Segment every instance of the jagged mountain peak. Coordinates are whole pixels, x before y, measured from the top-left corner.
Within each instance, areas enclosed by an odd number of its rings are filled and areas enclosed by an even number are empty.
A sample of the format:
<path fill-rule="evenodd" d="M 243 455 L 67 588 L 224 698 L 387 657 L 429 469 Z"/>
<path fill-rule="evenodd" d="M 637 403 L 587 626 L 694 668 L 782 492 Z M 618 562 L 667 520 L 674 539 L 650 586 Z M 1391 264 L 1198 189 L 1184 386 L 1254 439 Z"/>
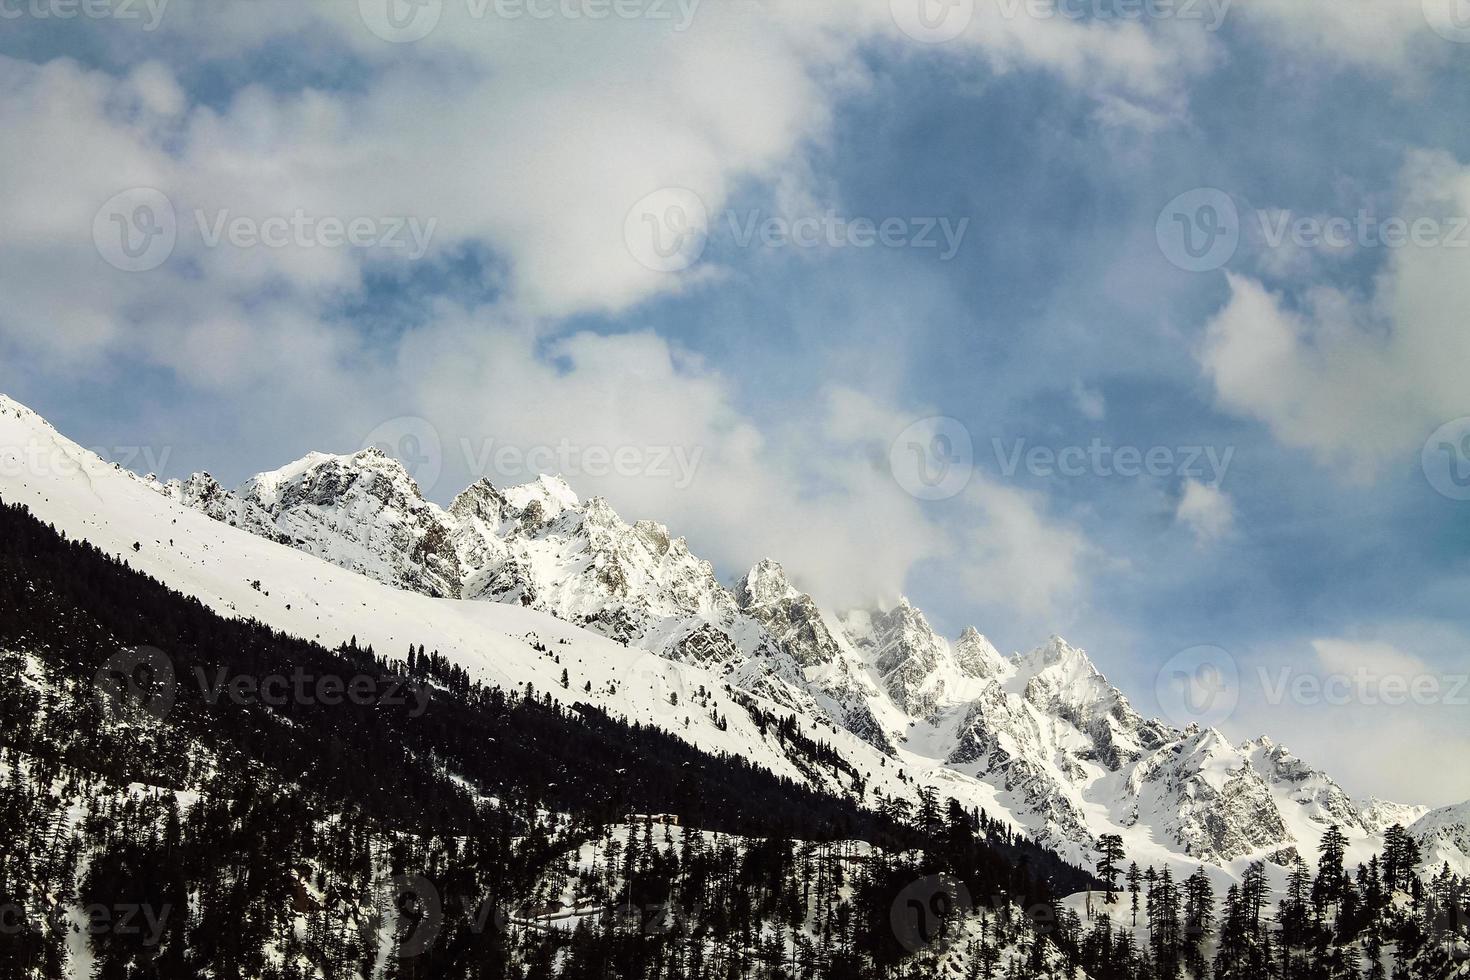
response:
<path fill-rule="evenodd" d="M 456 496 L 455 500 L 464 499 L 505 499 L 504 493 L 487 477 L 480 477 L 463 490 Z"/>
<path fill-rule="evenodd" d="M 661 557 L 671 554 L 687 554 L 687 543 L 683 537 L 674 538 L 666 525 L 648 520 L 639 520 L 631 528 L 652 554 Z"/>
<path fill-rule="evenodd" d="M 1180 744 L 1184 753 L 1203 758 L 1227 759 L 1236 764 L 1243 758 L 1243 753 L 1232 744 L 1226 736 L 1215 727 L 1202 727 L 1193 723 L 1185 732 Z"/>
<path fill-rule="evenodd" d="M 836 618 L 791 584 L 778 561 L 760 562 L 728 591 L 668 528 L 651 520 L 625 525 L 603 500 L 582 501 L 561 478 L 547 476 L 505 491 L 482 479 L 464 490 L 446 512 L 423 500 L 406 470 L 381 452 L 369 450 L 347 456 L 317 453 L 256 479 L 259 501 L 230 494 L 205 472 L 161 487 L 138 478 L 111 485 L 114 493 L 145 485 L 214 518 L 407 591 L 519 604 L 680 662 L 719 669 L 728 682 L 783 705 L 818 724 L 836 724 L 898 760 L 910 774 L 949 766 L 939 780 L 980 779 L 997 793 L 995 806 L 1049 844 L 1085 853 L 1096 834 L 1141 825 L 1140 838 L 1212 862 L 1285 852 L 1298 842 L 1309 856 L 1315 831 L 1333 821 L 1357 838 L 1423 818 L 1428 809 L 1375 801 L 1344 806 L 1337 786 L 1266 737 L 1232 748 L 1213 729 L 1179 731 L 1141 720 L 1082 650 L 1056 635 L 1031 652 L 1004 659 L 978 629 L 966 628 L 955 641 L 945 641 L 907 597 Z M 37 415 L 7 399 L 0 401 L 0 424 L 13 445 L 50 440 L 86 462 L 93 478 L 105 465 L 52 431 Z M 1423 825 L 1453 862 L 1467 821 L 1456 811 Z M 32 480 L 23 498 L 45 505 L 51 486 Z M 544 520 L 526 521 L 522 511 L 533 506 Z M 608 530 L 604 540 L 587 532 L 594 525 Z"/>
<path fill-rule="evenodd" d="M 610 530 L 621 530 L 629 528 L 609 502 L 605 496 L 595 496 L 587 500 L 579 509 L 584 523 Z M 576 507 L 568 507 L 569 511 Z"/>
<path fill-rule="evenodd" d="M 515 509 L 525 512 L 533 504 L 539 505 L 544 519 L 552 518 L 567 510 L 579 510 L 582 505 L 580 499 L 563 477 L 543 474 L 533 481 L 506 489 L 502 494 Z"/>
<path fill-rule="evenodd" d="M 1437 868 L 1441 863 L 1449 862 L 1453 867 L 1464 867 L 1470 860 L 1470 800 L 1426 812 L 1405 829 L 1420 842 L 1426 865 Z"/>
<path fill-rule="evenodd" d="M 1032 675 L 1057 666 L 1064 666 L 1083 676 L 1099 675 L 1100 673 L 1084 650 L 1074 646 L 1058 634 L 1052 634 L 1046 643 L 1024 654 L 1019 653 L 1012 656 L 1012 662 L 1022 674 Z"/>
<path fill-rule="evenodd" d="M 955 644 L 955 655 L 960 668 L 971 676 L 981 678 L 992 678 L 1001 676 L 1007 669 L 1008 663 L 989 639 L 982 634 L 973 626 L 967 626 Z"/>
<path fill-rule="evenodd" d="M 1360 806 L 1364 826 L 1370 833 L 1381 833 L 1395 824 L 1409 827 L 1431 812 L 1431 808 L 1425 805 L 1407 804 L 1384 800 L 1374 796 Z M 1468 847 L 1466 854 L 1470 854 Z"/>
<path fill-rule="evenodd" d="M 743 608 L 751 608 L 798 597 L 801 593 L 791 584 L 783 567 L 779 562 L 766 558 L 759 561 L 736 583 L 735 592 L 737 598 Z"/>
<path fill-rule="evenodd" d="M 490 480 L 482 477 L 457 495 L 450 505 L 449 512 L 462 519 L 477 519 L 485 522 L 491 526 L 497 526 L 504 517 L 508 502 L 504 494 L 492 484 Z"/>
<path fill-rule="evenodd" d="M 236 494 L 273 514 L 296 503 L 308 503 L 320 506 L 328 505 L 349 492 L 364 478 L 374 480 L 375 486 L 368 492 L 383 504 L 394 500 L 414 506 L 425 503 L 420 488 L 401 462 L 373 446 L 352 454 L 334 454 L 312 452 L 279 469 L 259 473 L 237 488 Z"/>

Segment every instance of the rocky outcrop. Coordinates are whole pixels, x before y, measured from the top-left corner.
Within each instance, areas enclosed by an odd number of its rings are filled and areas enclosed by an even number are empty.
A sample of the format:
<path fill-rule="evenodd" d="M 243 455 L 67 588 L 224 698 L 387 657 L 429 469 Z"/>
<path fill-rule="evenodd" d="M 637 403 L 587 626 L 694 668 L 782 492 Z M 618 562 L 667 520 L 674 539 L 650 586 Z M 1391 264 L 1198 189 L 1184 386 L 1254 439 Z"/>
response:
<path fill-rule="evenodd" d="M 1184 731 L 1142 716 L 1081 650 L 1057 636 L 1028 653 L 1005 657 L 973 626 L 951 643 L 906 599 L 835 616 L 793 584 L 780 563 L 763 559 L 727 589 L 710 565 L 659 522 L 629 523 L 603 497 L 583 501 L 562 479 L 548 476 L 505 490 L 480 479 L 444 509 L 426 500 L 400 464 L 372 449 L 349 456 L 315 454 L 228 491 L 206 473 L 155 487 L 189 508 L 395 586 L 435 596 L 511 603 L 541 610 L 662 657 L 715 670 L 731 685 L 845 729 L 908 766 L 945 766 L 990 783 L 1015 819 L 1043 842 L 1084 852 L 1099 833 L 1142 825 L 1152 838 L 1194 859 L 1219 863 L 1312 851 L 1289 830 L 1301 818 L 1320 828 L 1332 823 L 1362 835 L 1418 820 L 1439 854 L 1468 853 L 1463 816 L 1375 801 L 1360 808 L 1329 778 L 1264 737 L 1234 749 L 1214 731 Z"/>

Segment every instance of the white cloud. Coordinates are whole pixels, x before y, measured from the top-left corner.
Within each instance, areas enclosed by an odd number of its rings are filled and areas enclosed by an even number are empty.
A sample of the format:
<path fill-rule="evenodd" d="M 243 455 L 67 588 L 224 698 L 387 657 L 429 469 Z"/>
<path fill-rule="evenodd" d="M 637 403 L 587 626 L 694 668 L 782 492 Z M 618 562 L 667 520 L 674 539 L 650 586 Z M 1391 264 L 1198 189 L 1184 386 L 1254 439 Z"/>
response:
<path fill-rule="evenodd" d="M 977 476 L 964 499 L 971 509 L 965 521 L 969 528 L 957 544 L 956 564 L 961 567 L 968 594 L 982 609 L 1009 608 L 1034 625 L 1049 624 L 1052 628 L 1068 615 L 1083 588 L 1085 566 L 1094 550 L 1083 534 L 1073 526 L 1048 517 L 1037 497 Z"/>
<path fill-rule="evenodd" d="M 1005 70 L 1048 71 L 1105 101 L 1172 113 L 1183 104 L 1178 78 L 1206 63 L 1198 43 L 1126 24 L 981 17 L 953 44 L 938 52 L 900 34 L 886 0 L 839 5 L 785 2 L 767 6 L 700 3 L 688 31 L 662 21 L 474 18 L 471 4 L 445 3 L 438 29 L 416 44 L 389 44 L 369 32 L 355 2 L 322 4 L 261 0 L 248 6 L 175 2 L 148 48 L 174 60 L 147 61 L 118 76 L 60 59 L 41 66 L 0 58 L 7 95 L 0 119 L 7 136 L 0 158 L 8 177 L 0 193 L 8 233 L 0 251 L 8 298 L 0 335 L 61 359 L 98 360 L 120 349 L 154 351 L 163 366 L 187 369 L 205 331 L 256 317 L 262 293 L 331 345 L 335 327 L 308 324 L 327 304 L 360 289 L 366 268 L 403 259 L 389 249 L 208 247 L 201 225 L 242 217 L 258 221 L 302 214 L 343 220 L 408 216 L 435 223 L 430 259 L 467 244 L 490 249 L 506 263 L 506 300 L 531 317 L 623 310 L 656 295 L 699 287 L 704 275 L 654 272 L 638 262 L 624 239 L 625 220 L 635 203 L 660 187 L 688 187 L 716 214 L 743 183 L 769 186 L 783 205 L 832 206 L 806 156 L 824 142 L 835 104 L 867 84 L 865 48 L 893 57 L 955 57 Z M 248 85 L 209 105 L 192 104 L 175 76 L 202 58 L 240 56 L 273 42 L 296 48 L 306 36 L 337 58 L 333 37 L 363 63 L 360 83 L 338 90 Z M 166 265 L 146 274 L 122 274 L 100 262 L 89 236 L 101 203 L 131 187 L 154 187 L 167 195 L 178 217 L 178 242 Z M 249 383 L 260 355 L 210 364 L 211 382 Z M 139 51 L 133 33 L 81 25 L 125 62 Z"/>
<path fill-rule="evenodd" d="M 1382 641 L 1339 638 L 1321 638 L 1313 640 L 1311 644 L 1320 666 L 1327 672 L 1348 675 L 1360 670 L 1375 675 L 1393 674 L 1408 677 L 1431 673 L 1430 668 L 1422 658 L 1402 650 L 1390 643 Z"/>
<path fill-rule="evenodd" d="M 1072 393 L 1074 402 L 1079 412 L 1087 419 L 1091 421 L 1102 421 L 1106 416 L 1106 401 L 1102 392 L 1095 389 L 1088 388 L 1079 380 L 1073 384 Z"/>
<path fill-rule="evenodd" d="M 1457 0 L 1236 0 L 1231 13 L 1260 28 L 1268 43 L 1304 50 L 1328 59 L 1352 62 L 1395 72 L 1411 68 L 1422 52 L 1416 51 L 1418 44 L 1433 45 L 1445 59 L 1454 56 L 1454 46 L 1431 32 L 1431 17 L 1445 24 Z"/>
<path fill-rule="evenodd" d="M 303 415 L 348 447 L 390 410 L 432 417 L 450 445 L 491 435 L 519 444 L 680 445 L 703 451 L 695 485 L 683 491 L 654 480 L 591 481 L 635 516 L 654 516 L 689 532 L 728 570 L 772 553 L 837 605 L 897 594 L 915 563 L 942 559 L 962 566 L 976 596 L 1039 611 L 1079 590 L 1085 541 L 1022 492 L 977 480 L 952 506 L 968 515 L 972 531 L 947 533 L 954 511 L 928 509 L 897 486 L 885 464 L 888 441 L 921 412 L 844 389 L 813 391 L 807 418 L 761 427 L 742 413 L 731 381 L 652 334 L 567 337 L 547 349 L 537 345 L 567 314 L 623 311 L 659 294 L 699 287 L 700 277 L 655 272 L 638 263 L 623 238 L 629 207 L 658 187 L 689 187 L 716 213 L 742 185 L 766 186 L 782 208 L 836 205 L 816 166 L 836 105 L 868 84 L 871 59 L 936 58 L 1003 71 L 1045 71 L 1095 98 L 1104 118 L 1177 119 L 1185 103 L 1179 79 L 1209 63 L 1208 45 L 1137 24 L 998 17 L 988 6 L 956 42 L 937 50 L 902 35 L 885 0 L 845 3 L 701 4 L 687 32 L 656 22 L 470 19 L 466 4 L 445 3 L 440 27 L 417 44 L 387 44 L 367 30 L 355 4 L 264 0 L 243 6 L 177 2 L 171 7 L 148 49 L 166 58 L 113 74 L 61 59 L 42 65 L 0 58 L 4 239 L 0 243 L 0 339 L 70 370 L 104 370 L 116 358 L 165 370 L 250 414 L 253 439 L 295 444 Z M 279 248 L 211 246 L 201 224 L 299 214 L 322 219 L 413 217 L 437 222 L 428 262 L 466 245 L 487 249 L 504 262 L 501 298 L 492 310 L 437 306 L 426 325 L 384 343 L 333 315 L 378 265 L 404 262 L 399 252 L 289 244 Z M 328 62 L 350 51 L 355 84 L 332 90 L 254 83 L 200 103 L 179 83 L 204 59 L 237 57 L 280 42 L 289 58 L 308 37 Z M 163 191 L 177 216 L 177 244 L 161 268 L 130 274 L 107 265 L 92 238 L 99 206 L 134 186 Z M 136 36 L 82 25 L 123 64 L 137 56 Z"/>
<path fill-rule="evenodd" d="M 792 424 L 763 430 L 736 407 L 737 392 L 718 371 L 651 333 L 604 336 L 577 334 L 538 352 L 535 335 L 478 314 L 443 309 L 433 326 L 406 339 L 392 375 L 408 380 L 393 404 L 407 404 L 438 427 L 447 454 L 439 496 L 474 477 L 487 455 L 485 438 L 523 449 L 567 441 L 579 447 L 671 447 L 699 464 L 688 487 L 666 476 L 567 475 L 579 493 L 606 495 L 627 519 L 655 519 L 666 523 L 728 576 L 772 556 L 825 603 L 840 608 L 900 595 L 911 571 L 921 562 L 942 561 L 962 570 L 976 603 L 1007 604 L 1039 619 L 1083 588 L 1083 535 L 1045 515 L 1040 502 L 1014 489 L 991 485 L 977 475 L 964 495 L 931 509 L 903 490 L 888 466 L 891 441 L 926 410 L 906 411 L 846 387 L 823 387 Z M 496 483 L 529 476 L 491 472 Z"/>
<path fill-rule="evenodd" d="M 1176 521 L 1193 532 L 1198 543 L 1202 545 L 1216 541 L 1228 533 L 1234 523 L 1234 506 L 1231 497 L 1216 486 L 1206 484 L 1194 479 L 1187 479 L 1184 483 L 1175 516 Z"/>
<path fill-rule="evenodd" d="M 1264 421 L 1284 444 L 1311 450 L 1324 462 L 1345 462 L 1356 476 L 1370 476 L 1385 460 L 1418 450 L 1426 436 L 1441 424 L 1464 414 L 1463 365 L 1470 362 L 1470 331 L 1465 330 L 1464 310 L 1470 309 L 1470 233 L 1462 225 L 1470 210 L 1470 170 L 1444 154 L 1414 153 L 1402 173 L 1397 214 L 1409 222 L 1425 217 L 1441 219 L 1442 243 L 1427 246 L 1410 244 L 1392 250 L 1366 298 L 1323 285 L 1306 288 L 1296 298 L 1271 292 L 1256 279 L 1230 274 L 1231 300 L 1209 324 L 1201 361 L 1223 408 Z"/>
<path fill-rule="evenodd" d="M 1470 798 L 1470 771 L 1463 764 L 1470 747 L 1463 720 L 1470 695 L 1470 664 L 1463 655 L 1466 639 L 1462 633 L 1435 623 L 1398 622 L 1339 636 L 1313 638 L 1301 649 L 1288 646 L 1257 659 L 1253 669 L 1244 671 L 1248 686 L 1237 721 L 1242 737 L 1267 732 L 1314 766 L 1324 769 L 1358 799 L 1372 795 L 1401 802 L 1447 805 Z"/>

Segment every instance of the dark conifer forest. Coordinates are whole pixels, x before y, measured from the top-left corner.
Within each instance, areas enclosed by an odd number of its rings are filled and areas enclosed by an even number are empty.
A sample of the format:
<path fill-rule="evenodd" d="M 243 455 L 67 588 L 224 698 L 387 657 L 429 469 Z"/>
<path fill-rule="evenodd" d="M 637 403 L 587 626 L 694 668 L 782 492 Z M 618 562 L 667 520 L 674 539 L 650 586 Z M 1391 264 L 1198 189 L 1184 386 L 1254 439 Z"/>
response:
<path fill-rule="evenodd" d="M 62 977 L 79 966 L 96 978 L 687 978 L 1028 977 L 1413 980 L 1454 976 L 1466 968 L 1467 883 L 1447 869 L 1423 878 L 1414 839 L 1395 826 L 1383 854 L 1354 869 L 1344 867 L 1342 835 L 1327 834 L 1315 874 L 1299 861 L 1275 909 L 1263 864 L 1218 896 L 1203 869 L 1186 878 L 1129 863 L 1118 837 L 1099 839 L 1096 875 L 1069 865 L 986 814 L 923 792 L 918 806 L 894 797 L 864 807 L 859 773 L 849 796 L 816 792 L 731 756 L 710 755 L 657 728 L 628 723 L 579 700 L 569 681 L 554 691 L 484 687 L 440 653 L 413 646 L 398 660 L 354 642 L 332 651 L 249 621 L 225 619 L 84 543 L 69 540 L 14 505 L 0 508 L 0 980 Z M 847 767 L 838 754 L 775 709 L 734 691 L 726 693 L 806 771 Z M 1090 888 L 1086 922 L 1059 899 Z"/>
<path fill-rule="evenodd" d="M 38 523 L 21 507 L 0 506 L 1 808 L 6 846 L 0 864 L 0 903 L 7 911 L 0 948 L 0 977 L 59 977 L 68 944 L 84 944 L 98 977 L 344 977 L 657 976 L 878 976 L 900 970 L 967 906 L 947 900 L 960 887 L 996 919 L 987 949 L 1030 936 L 1038 958 L 1056 953 L 1024 909 L 1042 908 L 1095 880 L 976 810 L 859 806 L 854 800 L 815 792 L 730 756 L 713 757 L 656 728 L 627 723 L 575 699 L 575 690 L 487 689 L 436 652 L 413 647 L 398 661 L 352 643 L 332 651 L 247 621 L 227 620 L 96 550 Z M 363 697 L 232 697 L 228 678 L 311 677 L 317 692 L 371 682 Z M 809 766 L 844 766 L 834 752 L 752 698 L 738 702 Z M 918 882 L 925 911 L 922 942 L 907 941 L 891 920 L 895 901 Z M 558 906 L 570 886 L 582 915 L 573 929 L 547 926 L 534 913 Z"/>

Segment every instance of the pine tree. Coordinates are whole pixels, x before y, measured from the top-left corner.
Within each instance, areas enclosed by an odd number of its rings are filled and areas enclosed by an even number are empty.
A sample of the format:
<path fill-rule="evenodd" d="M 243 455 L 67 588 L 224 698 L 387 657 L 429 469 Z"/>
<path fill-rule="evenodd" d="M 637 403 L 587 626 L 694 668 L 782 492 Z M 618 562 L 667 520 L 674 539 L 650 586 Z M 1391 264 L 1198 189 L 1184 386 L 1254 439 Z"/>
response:
<path fill-rule="evenodd" d="M 1205 970 L 1204 945 L 1214 921 L 1214 899 L 1212 886 L 1208 875 L 1202 866 L 1184 882 L 1184 956 L 1186 966 L 1195 977 L 1202 977 Z"/>
<path fill-rule="evenodd" d="M 1129 867 L 1126 878 L 1131 898 L 1132 924 L 1136 929 L 1139 904 L 1139 897 L 1141 876 L 1135 861 Z"/>
<path fill-rule="evenodd" d="M 1107 886 L 1106 901 L 1108 905 L 1117 903 L 1116 883 L 1121 870 L 1118 863 L 1125 857 L 1121 835 L 1105 834 L 1097 839 L 1095 848 L 1100 855 L 1096 867 L 1099 876 Z"/>

